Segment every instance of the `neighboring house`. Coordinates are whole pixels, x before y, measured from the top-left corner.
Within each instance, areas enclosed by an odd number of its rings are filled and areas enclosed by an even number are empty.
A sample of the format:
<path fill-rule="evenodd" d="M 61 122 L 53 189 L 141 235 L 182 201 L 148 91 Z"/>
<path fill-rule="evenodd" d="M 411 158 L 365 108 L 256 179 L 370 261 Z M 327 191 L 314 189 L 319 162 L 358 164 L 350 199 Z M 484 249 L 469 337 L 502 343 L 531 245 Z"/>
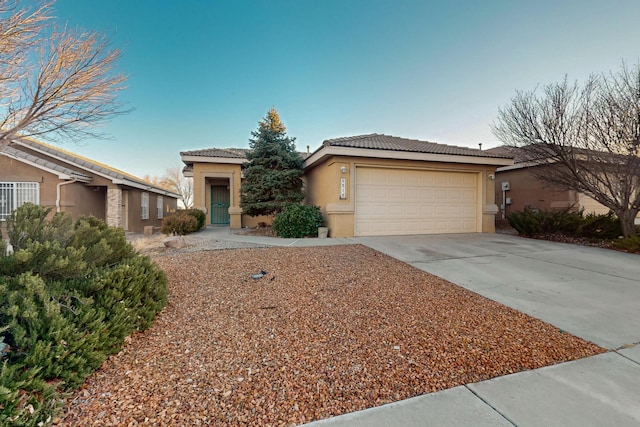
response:
<path fill-rule="evenodd" d="M 497 167 L 509 165 L 513 162 L 509 155 L 378 134 L 372 134 L 326 140 L 318 150 L 307 155 L 304 161 L 305 202 L 320 206 L 331 237 L 484 232 L 494 232 L 494 216 L 498 211 L 495 201 L 493 179 Z M 246 149 L 210 149 L 180 152 L 185 166 L 185 175 L 194 178 L 194 206 L 208 212 L 208 221 L 212 224 L 229 224 L 231 228 L 254 226 L 263 221 L 268 223 L 271 218 L 254 218 L 243 215 L 239 206 L 242 164 L 246 162 Z"/>
<path fill-rule="evenodd" d="M 145 226 L 160 226 L 164 215 L 176 211 L 178 195 L 153 185 L 139 178 L 113 168 L 51 145 L 25 138 L 20 138 L 13 141 L 0 152 L 0 221 L 4 222 L 6 218 L 14 209 L 27 202 L 53 208 L 53 212 L 69 212 L 75 220 L 82 215 L 92 215 L 105 221 L 110 225 L 122 228 L 127 231 L 142 232 Z"/>
<path fill-rule="evenodd" d="M 512 156 L 515 164 L 499 167 L 496 172 L 495 188 L 496 202 L 500 209 L 499 217 L 503 218 L 511 212 L 522 211 L 526 208 L 545 210 L 556 210 L 568 208 L 578 210 L 583 208 L 585 213 L 607 214 L 609 209 L 592 198 L 575 190 L 565 188 L 539 180 L 534 172 L 538 172 L 551 166 L 543 165 L 537 162 L 528 161 L 522 150 L 515 148 L 502 146 L 486 150 L 489 152 Z"/>

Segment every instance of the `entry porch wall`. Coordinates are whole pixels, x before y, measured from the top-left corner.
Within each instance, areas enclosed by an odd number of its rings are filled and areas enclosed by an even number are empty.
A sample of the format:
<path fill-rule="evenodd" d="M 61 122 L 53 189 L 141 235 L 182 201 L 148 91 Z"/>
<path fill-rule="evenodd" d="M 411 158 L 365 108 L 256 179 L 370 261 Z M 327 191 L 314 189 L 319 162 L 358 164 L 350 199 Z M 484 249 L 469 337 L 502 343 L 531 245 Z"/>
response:
<path fill-rule="evenodd" d="M 239 205 L 240 199 L 241 171 L 241 164 L 236 164 L 194 163 L 193 168 L 194 200 L 193 207 L 202 210 L 207 213 L 207 224 L 211 224 L 211 214 L 210 210 L 211 202 L 211 184 L 217 180 L 223 180 L 229 184 L 230 198 L 229 204 L 230 224 L 230 228 L 239 228 L 243 227 L 242 210 Z"/>

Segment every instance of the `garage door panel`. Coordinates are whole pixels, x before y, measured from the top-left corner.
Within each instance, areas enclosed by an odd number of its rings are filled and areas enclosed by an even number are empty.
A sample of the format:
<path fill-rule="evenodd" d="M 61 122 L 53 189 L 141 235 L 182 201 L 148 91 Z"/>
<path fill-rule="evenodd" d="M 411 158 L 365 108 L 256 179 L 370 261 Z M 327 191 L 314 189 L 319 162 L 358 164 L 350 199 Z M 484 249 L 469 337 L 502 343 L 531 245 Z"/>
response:
<path fill-rule="evenodd" d="M 473 232 L 478 231 L 477 206 L 477 174 L 472 173 L 393 169 L 356 168 L 356 235 L 362 236 L 373 235 L 426 234 Z"/>
<path fill-rule="evenodd" d="M 406 188 L 402 189 L 402 192 L 405 200 L 409 201 L 409 202 L 413 200 L 419 200 L 422 196 L 422 190 L 418 187 L 413 187 L 409 188 Z"/>
<path fill-rule="evenodd" d="M 420 185 L 427 187 L 432 187 L 435 183 L 435 178 L 433 175 L 421 174 L 415 174 L 420 177 Z"/>
<path fill-rule="evenodd" d="M 435 214 L 435 210 L 433 206 L 420 206 L 420 217 L 424 218 L 433 216 Z"/>

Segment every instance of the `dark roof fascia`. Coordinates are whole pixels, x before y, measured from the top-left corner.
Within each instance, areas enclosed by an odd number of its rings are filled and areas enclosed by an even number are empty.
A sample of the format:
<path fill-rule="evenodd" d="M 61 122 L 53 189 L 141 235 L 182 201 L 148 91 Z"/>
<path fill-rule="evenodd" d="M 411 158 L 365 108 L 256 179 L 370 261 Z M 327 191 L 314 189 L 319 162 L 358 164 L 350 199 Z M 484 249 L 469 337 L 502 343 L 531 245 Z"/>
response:
<path fill-rule="evenodd" d="M 186 166 L 191 166 L 195 163 L 211 163 L 234 164 L 243 164 L 247 162 L 246 153 L 251 150 L 247 149 L 237 148 L 217 148 L 214 147 L 206 149 L 186 151 L 180 152 L 181 159 Z M 299 156 L 304 160 L 311 154 L 304 152 L 298 152 Z M 231 155 L 219 155 L 221 154 L 225 154 L 225 151 Z"/>
<path fill-rule="evenodd" d="M 103 177 L 110 180 L 117 185 L 123 185 L 168 196 L 178 199 L 180 195 L 156 186 L 141 179 L 118 170 L 81 157 L 69 152 L 57 149 L 55 147 L 32 140 L 22 138 L 11 141 L 14 143 L 25 147 L 44 155 Z"/>
<path fill-rule="evenodd" d="M 47 172 L 58 176 L 59 179 L 66 180 L 75 180 L 84 183 L 88 183 L 92 180 L 91 176 L 83 174 L 61 165 L 36 156 L 10 146 L 6 146 L 3 150 L 0 151 L 0 154 L 14 159 L 23 163 Z"/>

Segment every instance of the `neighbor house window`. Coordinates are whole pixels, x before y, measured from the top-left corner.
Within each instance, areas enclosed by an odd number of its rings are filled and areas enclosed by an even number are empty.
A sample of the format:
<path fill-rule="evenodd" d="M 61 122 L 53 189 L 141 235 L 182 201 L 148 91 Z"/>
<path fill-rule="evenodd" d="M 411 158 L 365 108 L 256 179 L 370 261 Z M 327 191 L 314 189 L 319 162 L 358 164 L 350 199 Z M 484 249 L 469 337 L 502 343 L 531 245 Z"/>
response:
<path fill-rule="evenodd" d="M 158 219 L 162 219 L 163 217 L 163 207 L 164 209 L 163 202 L 163 197 L 161 196 L 157 196 L 157 207 L 156 205 L 157 211 L 157 217 Z"/>
<path fill-rule="evenodd" d="M 145 192 L 141 193 L 141 218 L 144 219 L 149 219 L 149 193 Z"/>
<path fill-rule="evenodd" d="M 4 221 L 11 213 L 14 210 L 26 203 L 31 203 L 39 205 L 39 183 L 35 182 L 0 182 L 0 221 Z"/>

